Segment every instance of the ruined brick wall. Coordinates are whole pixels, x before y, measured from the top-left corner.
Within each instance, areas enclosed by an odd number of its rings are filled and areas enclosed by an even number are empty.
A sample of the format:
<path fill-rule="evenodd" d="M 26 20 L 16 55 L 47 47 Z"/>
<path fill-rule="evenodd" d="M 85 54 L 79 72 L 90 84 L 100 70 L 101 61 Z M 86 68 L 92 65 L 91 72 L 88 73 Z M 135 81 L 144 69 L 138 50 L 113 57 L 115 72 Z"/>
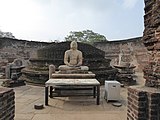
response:
<path fill-rule="evenodd" d="M 144 78 L 146 79 L 145 86 L 141 87 L 132 87 L 128 88 L 128 97 L 127 120 L 160 120 L 160 72 L 160 0 L 144 0 L 145 4 L 145 9 L 144 7 L 145 12 L 144 21 L 145 28 L 143 36 L 143 40 L 144 44 L 148 50 L 149 56 L 149 58 L 148 65 L 146 65 L 143 71 L 144 71 Z"/>
<path fill-rule="evenodd" d="M 114 64 L 119 62 L 119 54 L 122 53 L 122 61 L 131 61 L 136 64 L 137 62 L 138 64 L 138 68 L 143 69 L 143 67 L 146 63 L 148 60 L 146 53 L 146 48 L 144 48 L 144 46 L 141 40 L 141 38 L 137 38 L 133 39 L 118 41 L 114 41 L 102 43 L 97 43 L 96 42 L 95 47 L 104 51 L 105 51 L 105 58 L 108 59 L 112 59 L 111 64 Z M 27 60 L 30 58 L 36 58 L 37 56 L 37 50 L 45 47 L 51 44 L 52 43 L 43 42 L 39 42 L 22 40 L 6 38 L 0 38 L 0 66 L 4 66 L 7 64 L 5 63 L 11 62 L 16 58 L 22 58 Z M 120 50 L 121 48 L 121 52 Z"/>
<path fill-rule="evenodd" d="M 7 38 L 0 38 L 0 66 L 4 66 L 8 63 L 14 62 L 12 61 L 17 58 L 21 58 L 25 60 L 28 60 L 29 58 L 33 58 L 37 57 L 37 50 L 46 46 L 50 44 L 51 43 L 40 42 L 30 41 L 22 40 Z"/>
<path fill-rule="evenodd" d="M 160 120 L 160 91 L 158 89 L 156 90 L 153 88 L 141 87 L 137 88 L 139 87 L 133 88 L 135 87 L 131 87 L 129 88 L 128 89 L 128 101 L 127 116 L 127 120 Z"/>
<path fill-rule="evenodd" d="M 141 39 L 143 39 L 140 37 L 138 38 L 134 38 L 126 40 L 112 41 L 102 42 L 98 42 L 94 44 L 95 47 L 104 51 L 105 51 L 105 58 L 109 58 L 112 59 L 111 64 L 111 65 L 120 64 L 124 62 L 129 62 L 137 66 L 136 70 L 142 71 L 142 70 L 147 64 L 149 58 L 148 57 L 147 50 L 143 43 Z"/>
<path fill-rule="evenodd" d="M 145 2 L 145 6 L 144 11 L 145 9 L 144 22 L 145 28 L 143 36 L 143 41 L 149 52 L 149 61 L 147 66 L 145 67 L 144 72 L 144 77 L 146 80 L 146 86 L 155 87 L 160 87 L 160 0 L 144 0 Z"/>
<path fill-rule="evenodd" d="M 4 88 L 0 88 L 0 120 L 14 120 L 15 112 L 15 103 L 14 98 L 15 100 L 15 94 L 13 90 L 13 89 Z"/>

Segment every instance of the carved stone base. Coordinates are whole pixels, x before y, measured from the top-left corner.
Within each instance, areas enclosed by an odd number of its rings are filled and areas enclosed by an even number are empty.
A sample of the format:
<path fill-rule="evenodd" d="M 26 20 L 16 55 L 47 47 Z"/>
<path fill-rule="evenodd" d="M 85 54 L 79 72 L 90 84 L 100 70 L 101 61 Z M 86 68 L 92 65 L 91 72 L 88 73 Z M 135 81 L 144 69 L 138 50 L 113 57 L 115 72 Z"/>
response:
<path fill-rule="evenodd" d="M 5 80 L 4 80 L 2 84 L 3 87 L 15 87 L 25 85 L 25 81 L 23 80 L 14 80 L 16 81 L 9 79 Z"/>

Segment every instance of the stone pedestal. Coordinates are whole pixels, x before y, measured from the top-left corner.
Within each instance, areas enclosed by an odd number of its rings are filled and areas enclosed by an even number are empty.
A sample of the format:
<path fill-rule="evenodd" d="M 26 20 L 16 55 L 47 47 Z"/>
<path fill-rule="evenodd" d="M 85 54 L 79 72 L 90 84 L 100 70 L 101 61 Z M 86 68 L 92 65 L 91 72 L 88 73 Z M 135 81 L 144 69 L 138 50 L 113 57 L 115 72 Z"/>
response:
<path fill-rule="evenodd" d="M 2 84 L 3 87 L 14 87 L 26 85 L 24 80 L 15 80 L 9 79 L 5 79 Z"/>
<path fill-rule="evenodd" d="M 118 69 L 118 73 L 116 75 L 116 80 L 125 85 L 131 85 L 136 84 L 136 81 L 134 77 L 135 77 L 135 73 L 134 68 L 135 68 L 137 67 L 129 63 L 126 63 L 126 66 L 125 64 L 123 65 L 114 65 L 114 67 Z"/>

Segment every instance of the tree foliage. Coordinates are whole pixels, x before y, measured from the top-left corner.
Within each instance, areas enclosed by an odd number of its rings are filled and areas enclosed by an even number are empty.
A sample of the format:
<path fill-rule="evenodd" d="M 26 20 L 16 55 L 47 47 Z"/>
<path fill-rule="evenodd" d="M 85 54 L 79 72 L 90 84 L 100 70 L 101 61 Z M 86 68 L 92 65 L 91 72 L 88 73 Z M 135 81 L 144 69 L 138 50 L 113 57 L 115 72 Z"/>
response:
<path fill-rule="evenodd" d="M 65 40 L 67 41 L 71 41 L 76 40 L 77 42 L 81 42 L 86 43 L 93 44 L 94 42 L 107 41 L 106 37 L 97 33 L 95 33 L 91 30 L 83 30 L 85 31 L 81 31 L 75 32 L 77 31 L 71 31 L 69 35 L 68 34 L 66 38 L 65 36 Z"/>
<path fill-rule="evenodd" d="M 0 38 L 6 37 L 7 38 L 11 38 L 15 39 L 15 35 L 14 37 L 13 34 L 10 32 L 2 32 L 0 29 Z"/>

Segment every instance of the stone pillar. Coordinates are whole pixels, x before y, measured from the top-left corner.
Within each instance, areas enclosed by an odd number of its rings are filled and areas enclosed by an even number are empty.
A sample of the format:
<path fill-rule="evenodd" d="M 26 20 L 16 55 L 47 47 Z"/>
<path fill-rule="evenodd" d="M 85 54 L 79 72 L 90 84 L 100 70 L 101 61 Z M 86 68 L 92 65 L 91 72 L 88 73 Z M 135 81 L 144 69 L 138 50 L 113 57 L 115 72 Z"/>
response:
<path fill-rule="evenodd" d="M 55 67 L 52 63 L 52 65 L 49 65 L 49 80 L 52 76 L 52 73 L 55 73 Z"/>
<path fill-rule="evenodd" d="M 6 79 L 11 79 L 11 73 L 10 68 L 11 70 L 11 66 L 12 65 L 8 64 L 5 69 L 5 75 Z"/>
<path fill-rule="evenodd" d="M 0 120 L 14 120 L 15 112 L 15 103 L 14 98 L 15 100 L 15 94 L 13 90 L 13 89 L 4 88 L 0 88 Z"/>

